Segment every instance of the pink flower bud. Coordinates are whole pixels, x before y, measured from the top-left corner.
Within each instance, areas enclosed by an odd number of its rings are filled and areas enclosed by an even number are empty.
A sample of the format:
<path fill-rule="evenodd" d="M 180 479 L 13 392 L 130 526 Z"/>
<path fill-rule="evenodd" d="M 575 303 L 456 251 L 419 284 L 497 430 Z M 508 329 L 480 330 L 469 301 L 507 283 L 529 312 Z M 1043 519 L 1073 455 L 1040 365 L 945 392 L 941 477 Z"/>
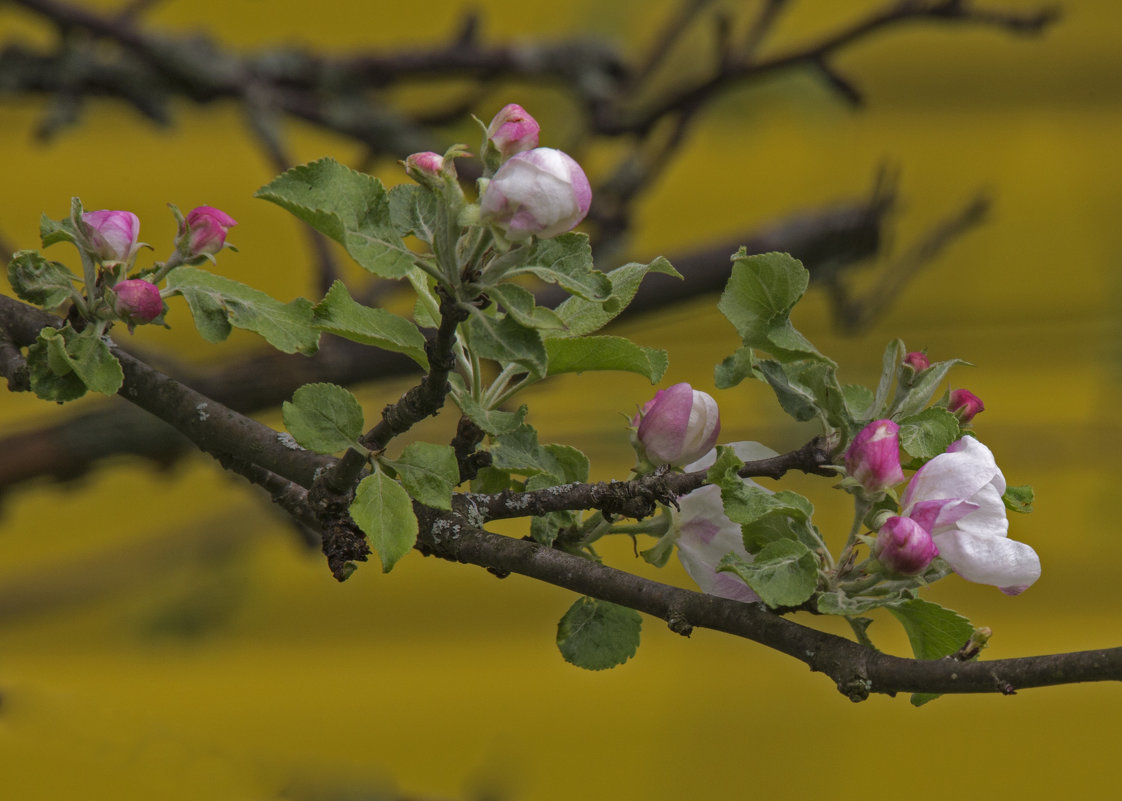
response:
<path fill-rule="evenodd" d="M 538 146 L 540 127 L 536 120 L 518 104 L 508 104 L 492 120 L 487 130 L 487 138 L 500 155 L 500 160 L 505 161 L 515 154 L 533 149 Z"/>
<path fill-rule="evenodd" d="M 636 427 L 635 444 L 641 455 L 652 464 L 684 465 L 697 459 L 709 452 L 715 445 L 720 429 L 719 411 L 715 400 L 705 392 L 695 390 L 687 383 L 679 383 L 667 389 L 658 391 L 652 400 L 648 401 L 633 418 L 632 425 Z"/>
<path fill-rule="evenodd" d="M 591 188 L 587 178 L 578 163 L 562 151 L 549 148 L 537 148 L 513 156 L 502 164 L 483 192 L 481 203 L 483 218 L 501 228 L 510 240 L 523 240 L 535 235 L 542 238 L 551 238 L 572 229 L 587 215 L 591 201 Z"/>
<path fill-rule="evenodd" d="M 217 253 L 223 248 L 229 228 L 235 226 L 238 222 L 224 212 L 211 206 L 201 206 L 193 209 L 186 215 L 186 231 L 182 226 L 176 240 L 181 250 L 185 250 L 188 257 Z M 182 242 L 185 233 L 187 237 L 185 248 Z"/>
<path fill-rule="evenodd" d="M 980 398 L 965 389 L 955 389 L 950 394 L 948 406 L 949 411 L 955 413 L 963 423 L 969 423 L 976 415 L 984 410 L 984 405 Z"/>
<path fill-rule="evenodd" d="M 112 288 L 115 295 L 114 308 L 119 317 L 131 324 L 141 324 L 148 323 L 160 316 L 163 311 L 163 303 L 158 286 L 150 282 L 142 279 L 128 279 L 118 283 Z"/>
<path fill-rule="evenodd" d="M 939 553 L 931 534 L 922 526 L 911 518 L 894 516 L 888 519 L 878 533 L 875 550 L 877 559 L 891 572 L 902 575 L 917 575 L 923 572 Z"/>
<path fill-rule="evenodd" d="M 139 221 L 136 215 L 128 211 L 108 210 L 100 210 L 82 213 L 84 233 L 95 254 L 104 262 L 128 262 L 138 248 Z"/>
<path fill-rule="evenodd" d="M 444 158 L 439 154 L 429 151 L 412 154 L 405 159 L 404 164 L 406 173 L 420 183 L 430 185 L 441 182 L 442 171 L 444 166 Z"/>
<path fill-rule="evenodd" d="M 893 421 L 885 419 L 871 422 L 855 437 L 844 455 L 847 471 L 856 480 L 869 492 L 880 492 L 904 480 L 899 453 L 899 426 Z"/>
<path fill-rule="evenodd" d="M 918 373 L 930 367 L 930 362 L 926 354 L 921 351 L 914 351 L 907 354 L 904 358 L 903 363 L 913 368 Z"/>

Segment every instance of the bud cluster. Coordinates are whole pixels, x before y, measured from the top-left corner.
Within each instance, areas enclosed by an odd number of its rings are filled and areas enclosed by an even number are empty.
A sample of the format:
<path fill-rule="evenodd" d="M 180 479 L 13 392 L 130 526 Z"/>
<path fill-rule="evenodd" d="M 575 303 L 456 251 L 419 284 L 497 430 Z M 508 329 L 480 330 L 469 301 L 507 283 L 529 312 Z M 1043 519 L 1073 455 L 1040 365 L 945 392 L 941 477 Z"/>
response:
<path fill-rule="evenodd" d="M 104 301 L 91 301 L 89 314 L 98 319 L 120 319 L 132 329 L 135 325 L 157 322 L 163 314 L 164 304 L 159 282 L 177 265 L 210 259 L 226 246 L 228 230 L 238 223 L 222 210 L 209 206 L 200 206 L 191 210 L 185 217 L 172 207 L 179 224 L 171 257 L 154 268 L 143 270 L 135 277 L 127 277 L 134 264 L 138 251 L 147 245 L 139 240 L 140 222 L 136 214 L 121 210 L 97 210 L 72 216 L 73 240 L 83 255 L 83 263 L 89 265 L 87 273 L 87 290 L 91 299 L 104 296 Z"/>
<path fill-rule="evenodd" d="M 485 130 L 481 156 L 484 166 L 484 176 L 480 181 L 480 195 L 475 217 L 510 242 L 552 238 L 571 230 L 587 216 L 591 203 L 591 186 L 583 170 L 575 160 L 560 150 L 539 146 L 540 125 L 525 109 L 516 104 L 509 104 L 499 111 Z M 459 193 L 452 158 L 466 153 L 460 145 L 442 156 L 433 152 L 413 153 L 403 163 L 407 174 L 419 183 L 438 191 Z"/>

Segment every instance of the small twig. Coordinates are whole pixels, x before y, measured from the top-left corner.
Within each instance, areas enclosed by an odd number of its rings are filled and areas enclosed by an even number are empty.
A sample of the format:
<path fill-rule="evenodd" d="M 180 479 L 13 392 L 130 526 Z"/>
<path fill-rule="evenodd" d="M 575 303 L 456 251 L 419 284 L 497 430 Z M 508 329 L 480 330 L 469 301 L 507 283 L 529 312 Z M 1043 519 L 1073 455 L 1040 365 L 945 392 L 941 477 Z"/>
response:
<path fill-rule="evenodd" d="M 551 487 L 547 490 L 517 492 L 509 490 L 492 494 L 465 494 L 460 502 L 462 510 L 471 512 L 470 518 L 484 520 L 541 516 L 553 511 L 580 510 L 598 510 L 607 514 L 642 519 L 654 513 L 658 503 L 674 505 L 675 499 L 702 486 L 706 478 L 706 470 L 700 470 L 690 473 L 658 472 L 632 480 L 590 483 L 575 483 Z M 787 471 L 796 470 L 809 474 L 835 476 L 834 472 L 825 468 L 832 462 L 824 438 L 816 437 L 801 448 L 766 459 L 749 462 L 738 473 L 742 478 L 758 477 L 781 478 Z"/>
<path fill-rule="evenodd" d="M 435 337 L 427 342 L 425 348 L 429 363 L 429 371 L 419 383 L 404 394 L 396 403 L 388 405 L 383 410 L 381 421 L 361 438 L 360 443 L 376 453 L 384 450 L 391 440 L 425 418 L 436 414 L 442 407 L 448 391 L 448 376 L 455 365 L 453 351 L 457 326 L 468 317 L 468 311 L 449 295 L 443 293 L 441 301 L 441 321 Z"/>

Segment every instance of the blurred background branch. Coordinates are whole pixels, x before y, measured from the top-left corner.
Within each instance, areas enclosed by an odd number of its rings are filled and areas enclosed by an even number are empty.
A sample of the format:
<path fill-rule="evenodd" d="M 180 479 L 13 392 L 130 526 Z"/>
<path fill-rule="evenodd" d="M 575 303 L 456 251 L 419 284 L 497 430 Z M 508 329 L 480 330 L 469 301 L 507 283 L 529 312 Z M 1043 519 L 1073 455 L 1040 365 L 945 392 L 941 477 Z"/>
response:
<path fill-rule="evenodd" d="M 586 226 L 603 270 L 634 256 L 630 239 L 638 203 L 650 192 L 709 107 L 723 93 L 783 71 L 810 71 L 840 100 L 860 107 L 865 100 L 855 81 L 831 65 L 838 54 L 864 40 L 913 24 L 958 24 L 1020 36 L 1040 34 L 1060 17 L 1056 8 L 1001 13 L 981 3 L 952 0 L 891 2 L 778 52 L 768 53 L 768 38 L 788 2 L 768 0 L 736 16 L 708 0 L 683 0 L 639 55 L 629 56 L 621 45 L 583 36 L 553 41 L 485 42 L 480 17 L 469 13 L 448 41 L 405 49 L 334 54 L 305 47 L 273 46 L 241 53 L 205 33 L 178 35 L 145 26 L 143 18 L 154 3 L 134 3 L 113 11 L 97 11 L 57 0 L 11 0 L 12 4 L 55 28 L 54 42 L 39 46 L 7 40 L 0 49 L 0 98 L 40 97 L 47 101 L 35 136 L 50 142 L 74 129 L 91 102 L 121 101 L 158 126 L 174 125 L 174 105 L 236 102 L 267 162 L 278 172 L 293 164 L 285 138 L 291 122 L 299 120 L 362 145 L 361 167 L 424 150 L 443 150 L 487 95 L 500 85 L 513 97 L 522 88 L 550 87 L 561 92 L 575 119 L 567 150 L 578 153 L 600 138 L 626 142 L 615 162 L 593 175 L 594 201 Z M 895 174 L 882 167 L 869 193 L 744 228 L 740 234 L 667 254 L 687 281 L 649 280 L 626 313 L 649 312 L 694 296 L 718 292 L 728 276 L 729 255 L 742 245 L 750 252 L 786 251 L 800 258 L 828 293 L 837 329 L 853 333 L 867 328 L 932 258 L 983 220 L 990 201 L 978 194 L 937 224 L 902 255 L 885 261 L 876 284 L 851 289 L 852 269 L 884 258 L 899 193 Z M 156 419 L 117 404 L 105 404 L 59 422 L 0 438 L 0 496 L 22 483 L 45 475 L 59 481 L 82 475 L 104 458 L 127 452 L 168 466 L 183 453 L 183 438 Z M 304 382 L 329 381 L 345 385 L 388 378 L 414 369 L 407 359 L 325 336 L 320 352 L 312 359 L 262 352 L 202 369 L 167 362 L 161 366 L 204 394 L 244 414 L 275 407 Z M 683 37 L 697 29 L 708 32 L 712 61 L 696 74 L 666 74 Z M 444 81 L 459 87 L 451 100 L 412 110 L 394 91 Z M 320 236 L 308 231 L 310 258 L 322 292 L 340 275 L 332 252 Z M 389 299 L 395 287 L 378 282 L 354 293 L 367 299 Z M 556 293 L 541 289 L 539 304 L 556 303 Z"/>

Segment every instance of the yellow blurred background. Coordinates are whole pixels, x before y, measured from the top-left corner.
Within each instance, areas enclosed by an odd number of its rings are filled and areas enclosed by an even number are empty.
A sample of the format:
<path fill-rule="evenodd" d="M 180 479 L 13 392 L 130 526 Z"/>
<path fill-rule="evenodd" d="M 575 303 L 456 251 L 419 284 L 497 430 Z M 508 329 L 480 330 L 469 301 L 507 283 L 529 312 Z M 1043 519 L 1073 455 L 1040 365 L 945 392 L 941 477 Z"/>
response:
<path fill-rule="evenodd" d="M 369 564 L 341 586 L 257 495 L 199 455 L 165 472 L 122 458 L 77 483 L 31 485 L 3 499 L 0 520 L 0 796 L 15 799 L 352 799 L 385 797 L 495 799 L 861 798 L 896 793 L 912 799 L 1113 797 L 1122 690 L 1114 683 L 1032 690 L 1013 697 L 948 697 L 916 710 L 903 697 L 850 704 L 819 674 L 751 643 L 699 630 L 687 641 L 648 618 L 637 657 L 615 670 L 592 674 L 563 663 L 553 643 L 556 622 L 574 598 L 557 588 L 410 555 L 388 576 Z M 981 30 L 912 25 L 848 50 L 837 63 L 866 90 L 870 107 L 854 112 L 807 77 L 790 76 L 730 94 L 708 109 L 680 156 L 641 206 L 633 255 L 648 258 L 866 190 L 879 163 L 899 165 L 904 201 L 893 227 L 901 249 L 981 188 L 996 198 L 992 218 L 933 262 L 871 329 L 849 339 L 835 335 L 826 298 L 812 290 L 795 323 L 855 381 L 875 381 L 883 345 L 896 335 L 937 359 L 961 357 L 976 365 L 952 376 L 986 401 L 975 427 L 1013 484 L 1034 484 L 1036 514 L 1012 519 L 1011 535 L 1038 549 L 1044 576 L 1020 598 L 950 577 L 928 596 L 995 630 L 987 658 L 1121 645 L 1116 579 L 1122 559 L 1113 458 L 1118 446 L 1121 225 L 1122 11 L 1110 1 L 1072 0 L 1061 22 L 1038 40 Z M 296 221 L 251 194 L 273 176 L 231 106 L 175 107 L 176 127 L 160 131 L 117 103 L 94 103 L 82 124 L 45 147 L 32 141 L 41 102 L 0 102 L 0 234 L 15 247 L 36 247 L 39 213 L 64 217 L 72 194 L 94 208 L 130 208 L 142 217 L 142 238 L 166 251 L 174 229 L 164 204 L 219 206 L 239 220 L 219 269 L 285 299 L 315 291 Z M 207 30 L 231 45 L 254 47 L 283 40 L 342 50 L 433 42 L 451 34 L 464 8 L 458 0 L 411 4 L 234 0 L 229 3 L 165 1 L 145 18 L 173 31 Z M 813 433 L 785 419 L 763 384 L 715 392 L 711 367 L 738 343 L 709 298 L 619 325 L 615 331 L 671 351 L 666 383 L 688 381 L 717 395 L 727 440 L 758 439 L 782 451 Z M 529 399 L 543 440 L 574 444 L 592 455 L 596 478 L 620 477 L 631 463 L 622 417 L 653 393 L 641 378 L 595 375 L 555 381 Z M 650 37 L 674 3 L 627 0 L 539 5 L 475 0 L 490 38 L 588 32 L 636 45 Z M 182 308 L 173 308 L 171 332 L 138 330 L 134 342 L 188 360 L 217 359 L 256 346 L 249 335 L 204 348 Z M 771 45 L 790 44 L 878 3 L 792 3 Z M 543 145 L 563 145 L 573 128 L 557 95 L 541 91 L 526 97 L 494 93 L 475 112 L 485 120 L 505 102 L 520 101 L 543 122 Z M 16 431 L 69 413 L 24 395 L 0 394 L 2 430 Z M 294 125 L 290 146 L 298 159 L 358 157 L 352 144 Z M 793 480 L 818 505 L 820 527 L 841 532 L 849 518 L 826 480 Z M 605 554 L 615 565 L 690 587 L 677 565 L 653 572 L 622 542 Z M 0 7 L 0 40 L 51 35 L 25 12 Z M 870 632 L 886 651 L 908 653 L 892 621 L 878 620 Z M 405 385 L 364 387 L 368 418 Z M 387 163 L 377 171 L 390 184 L 403 178 Z"/>

